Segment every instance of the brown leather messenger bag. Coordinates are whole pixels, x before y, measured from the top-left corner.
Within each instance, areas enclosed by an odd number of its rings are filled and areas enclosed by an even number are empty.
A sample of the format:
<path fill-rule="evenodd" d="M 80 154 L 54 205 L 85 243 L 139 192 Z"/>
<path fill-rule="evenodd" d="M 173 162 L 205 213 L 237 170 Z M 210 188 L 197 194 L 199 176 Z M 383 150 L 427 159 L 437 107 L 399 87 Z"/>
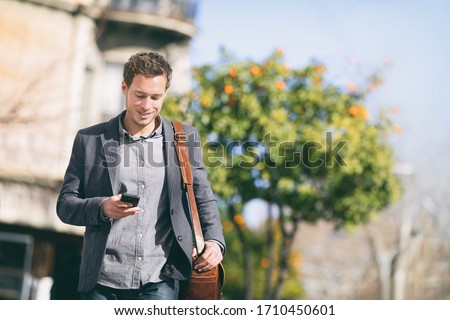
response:
<path fill-rule="evenodd" d="M 192 225 L 194 240 L 194 245 L 197 251 L 197 258 L 203 252 L 205 245 L 195 198 L 193 184 L 193 174 L 189 159 L 189 154 L 187 138 L 181 122 L 172 122 L 174 129 L 174 143 L 180 167 L 183 183 L 186 190 L 189 208 L 192 221 Z M 179 298 L 185 300 L 219 300 L 222 298 L 225 273 L 222 263 L 208 271 L 200 273 L 193 270 L 190 278 L 186 281 L 180 284 L 180 291 Z"/>

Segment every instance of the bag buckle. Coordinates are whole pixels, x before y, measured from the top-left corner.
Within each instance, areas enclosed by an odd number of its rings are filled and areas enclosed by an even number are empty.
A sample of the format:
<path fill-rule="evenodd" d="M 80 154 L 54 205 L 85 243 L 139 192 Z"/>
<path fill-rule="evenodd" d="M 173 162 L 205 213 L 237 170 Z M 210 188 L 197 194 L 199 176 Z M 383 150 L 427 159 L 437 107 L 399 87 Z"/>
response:
<path fill-rule="evenodd" d="M 183 142 L 187 141 L 187 137 L 185 133 L 183 132 L 175 132 L 175 140 L 179 141 L 183 141 Z"/>

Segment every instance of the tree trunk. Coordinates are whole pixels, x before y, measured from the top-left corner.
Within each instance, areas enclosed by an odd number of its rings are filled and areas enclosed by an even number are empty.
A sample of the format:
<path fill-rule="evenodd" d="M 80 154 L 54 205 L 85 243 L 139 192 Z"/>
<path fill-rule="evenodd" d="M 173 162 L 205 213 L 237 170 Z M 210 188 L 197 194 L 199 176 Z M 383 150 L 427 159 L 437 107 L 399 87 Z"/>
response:
<path fill-rule="evenodd" d="M 287 224 L 284 213 L 282 208 L 280 206 L 280 225 L 282 236 L 282 243 L 280 251 L 279 266 L 279 272 L 275 287 L 272 295 L 272 299 L 278 300 L 282 298 L 281 297 L 283 290 L 284 284 L 289 274 L 289 256 L 292 251 L 293 242 L 298 229 L 299 221 L 292 221 L 292 230 L 290 231 L 287 230 Z"/>
<path fill-rule="evenodd" d="M 391 299 L 392 295 L 392 284 L 391 280 L 392 268 L 393 252 L 388 250 L 383 249 L 380 237 L 373 232 L 369 226 L 366 226 L 365 229 L 366 230 L 372 255 L 375 262 L 378 273 L 379 299 L 386 300 Z"/>
<path fill-rule="evenodd" d="M 273 223 L 273 219 L 272 204 L 268 200 L 268 204 L 267 233 L 268 255 L 267 257 L 269 262 L 266 272 L 265 282 L 264 299 L 269 300 L 271 297 L 272 285 L 272 281 L 274 269 L 275 245 L 274 230 Z"/>
<path fill-rule="evenodd" d="M 253 271 L 252 254 L 251 250 L 244 233 L 240 225 L 235 222 L 234 218 L 236 211 L 235 207 L 232 203 L 228 203 L 228 214 L 229 218 L 233 224 L 237 233 L 242 248 L 243 254 L 243 263 L 244 273 L 245 287 L 244 300 L 253 300 Z"/>

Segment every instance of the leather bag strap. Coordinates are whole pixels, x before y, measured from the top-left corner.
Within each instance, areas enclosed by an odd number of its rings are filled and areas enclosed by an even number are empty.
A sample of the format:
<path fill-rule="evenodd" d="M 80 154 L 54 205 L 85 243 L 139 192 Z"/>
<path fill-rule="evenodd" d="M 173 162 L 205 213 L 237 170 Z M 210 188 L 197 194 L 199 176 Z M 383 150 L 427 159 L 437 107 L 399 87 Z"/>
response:
<path fill-rule="evenodd" d="M 177 156 L 178 157 L 183 184 L 186 190 L 190 214 L 192 219 L 194 239 L 194 245 L 197 250 L 197 255 L 200 255 L 203 251 L 205 245 L 200 222 L 193 186 L 193 174 L 189 159 L 189 152 L 186 133 L 184 131 L 182 123 L 173 121 L 174 135 L 174 144 Z"/>

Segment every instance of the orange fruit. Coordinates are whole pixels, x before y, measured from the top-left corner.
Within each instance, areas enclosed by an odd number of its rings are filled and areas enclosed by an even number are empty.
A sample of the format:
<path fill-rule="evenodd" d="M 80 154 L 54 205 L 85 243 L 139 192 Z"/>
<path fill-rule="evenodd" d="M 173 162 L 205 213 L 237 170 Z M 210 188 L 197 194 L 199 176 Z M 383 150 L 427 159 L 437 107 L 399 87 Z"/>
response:
<path fill-rule="evenodd" d="M 234 91 L 234 87 L 231 85 L 226 85 L 225 84 L 224 91 L 227 95 L 231 95 Z"/>

